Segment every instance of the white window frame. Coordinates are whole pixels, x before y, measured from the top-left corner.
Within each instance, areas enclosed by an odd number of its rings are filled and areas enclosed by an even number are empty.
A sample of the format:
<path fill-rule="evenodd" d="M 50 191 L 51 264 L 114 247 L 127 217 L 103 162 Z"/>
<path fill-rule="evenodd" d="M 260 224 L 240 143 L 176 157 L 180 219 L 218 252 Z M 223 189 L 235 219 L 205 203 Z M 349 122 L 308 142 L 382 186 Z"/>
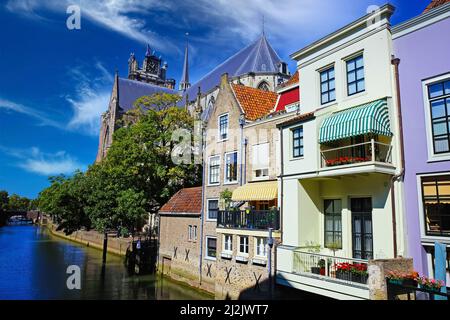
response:
<path fill-rule="evenodd" d="M 218 207 L 219 205 L 219 199 L 217 198 L 209 198 L 211 199 L 207 199 L 206 217 L 206 221 L 217 221 L 217 218 L 210 218 L 209 215 L 209 203 L 212 201 L 217 201 L 218 203 Z"/>
<path fill-rule="evenodd" d="M 257 181 L 264 180 L 268 180 L 270 176 L 270 169 L 269 171 L 270 165 L 270 146 L 271 148 L 270 142 L 263 142 L 256 144 L 252 145 L 252 162 L 254 159 L 253 160 L 254 155 L 255 147 L 267 144 L 267 154 L 268 158 L 267 165 L 266 167 L 260 167 L 255 165 L 255 163 L 252 163 L 252 180 Z M 262 171 L 267 170 L 267 175 L 257 177 L 256 172 L 258 170 Z"/>
<path fill-rule="evenodd" d="M 255 252 L 254 256 L 259 259 L 267 259 L 268 250 L 267 249 L 267 238 L 265 237 L 254 237 L 254 252 Z M 259 245 L 258 242 L 259 239 L 262 239 L 265 244 L 264 245 L 264 249 L 265 255 L 259 255 L 258 252 Z"/>
<path fill-rule="evenodd" d="M 239 180 L 239 155 L 238 151 L 232 151 L 230 152 L 226 152 L 224 155 L 224 168 L 223 172 L 224 176 L 224 181 L 223 183 L 224 185 L 237 184 Z M 226 176 L 227 164 L 227 155 L 232 154 L 233 154 L 236 153 L 236 172 L 237 172 L 236 176 L 236 180 L 230 181 L 228 181 Z"/>
<path fill-rule="evenodd" d="M 224 113 L 220 115 L 219 115 L 217 119 L 218 137 L 218 142 L 227 141 L 229 138 L 229 113 Z M 225 116 L 227 117 L 226 135 L 227 134 L 226 138 L 222 138 L 221 136 L 220 127 L 220 119 Z"/>
<path fill-rule="evenodd" d="M 233 235 L 231 234 L 223 234 L 223 242 L 222 251 L 226 253 L 232 253 L 233 249 Z M 227 241 L 227 237 L 229 237 L 230 241 Z M 229 244 L 229 247 L 226 245 Z"/>
<path fill-rule="evenodd" d="M 304 159 L 305 155 L 305 131 L 304 129 L 305 127 L 302 123 L 301 125 L 297 125 L 293 127 L 289 128 L 290 140 L 290 159 L 293 160 Z M 303 150 L 303 154 L 297 157 L 294 157 L 294 131 L 301 128 L 302 130 L 302 134 L 303 146 L 302 144 Z"/>
<path fill-rule="evenodd" d="M 207 168 L 208 172 L 208 178 L 207 185 L 210 186 L 215 186 L 220 185 L 220 180 L 221 182 L 220 176 L 221 156 L 219 155 L 213 155 L 208 158 Z M 219 171 L 218 169 L 219 175 L 218 182 L 210 183 L 211 170 L 210 166 L 211 160 L 212 159 L 214 158 L 218 158 L 219 166 Z"/>
<path fill-rule="evenodd" d="M 205 259 L 208 260 L 212 260 L 214 261 L 218 258 L 216 257 L 211 257 L 213 256 L 208 256 L 208 240 L 211 239 L 216 239 L 216 256 L 217 256 L 217 237 L 211 236 L 206 236 L 205 239 Z"/>
<path fill-rule="evenodd" d="M 249 257 L 249 236 L 238 236 L 239 240 L 237 246 L 238 244 L 238 254 L 241 256 Z M 242 252 L 241 249 L 241 239 L 246 239 L 246 242 L 247 252 Z"/>
<path fill-rule="evenodd" d="M 344 70 L 343 74 L 345 78 L 345 95 L 346 99 L 350 99 L 354 97 L 357 97 L 364 94 L 368 92 L 367 85 L 367 77 L 366 68 L 366 58 L 364 50 L 357 52 L 343 59 L 343 70 Z M 349 94 L 348 89 L 349 84 L 348 83 L 348 75 L 347 73 L 348 69 L 347 65 L 350 60 L 353 60 L 361 56 L 362 56 L 363 60 L 364 83 L 364 90 L 353 94 Z"/>
<path fill-rule="evenodd" d="M 427 140 L 428 162 L 443 161 L 450 160 L 450 152 L 438 154 L 434 154 L 433 138 L 431 125 L 432 126 L 430 106 L 430 102 L 428 96 L 428 86 L 434 83 L 439 82 L 446 80 L 450 80 L 450 73 L 446 73 L 446 74 L 424 80 L 422 82 L 423 105 L 425 114 L 425 124 Z"/>
<path fill-rule="evenodd" d="M 430 242 L 434 243 L 436 241 L 443 242 L 450 246 L 450 237 L 440 236 L 426 235 L 426 225 L 424 219 L 424 208 L 422 200 L 423 199 L 422 188 L 422 178 L 426 177 L 430 177 L 447 175 L 449 175 L 443 172 L 437 173 L 430 173 L 417 175 L 417 182 L 418 208 L 420 231 L 421 240 L 426 242 Z"/>
<path fill-rule="evenodd" d="M 188 241 L 192 241 L 193 240 L 192 235 L 192 225 L 188 225 Z"/>

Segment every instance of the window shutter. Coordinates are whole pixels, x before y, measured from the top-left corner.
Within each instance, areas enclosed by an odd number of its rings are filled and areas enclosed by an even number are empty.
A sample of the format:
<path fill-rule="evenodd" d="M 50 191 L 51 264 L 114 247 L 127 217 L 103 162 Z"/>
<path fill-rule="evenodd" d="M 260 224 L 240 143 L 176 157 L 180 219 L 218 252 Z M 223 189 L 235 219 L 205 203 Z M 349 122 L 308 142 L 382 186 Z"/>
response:
<path fill-rule="evenodd" d="M 266 143 L 262 144 L 254 145 L 252 151 L 253 155 L 252 160 L 253 170 L 260 169 L 265 169 L 269 167 L 269 143 Z"/>

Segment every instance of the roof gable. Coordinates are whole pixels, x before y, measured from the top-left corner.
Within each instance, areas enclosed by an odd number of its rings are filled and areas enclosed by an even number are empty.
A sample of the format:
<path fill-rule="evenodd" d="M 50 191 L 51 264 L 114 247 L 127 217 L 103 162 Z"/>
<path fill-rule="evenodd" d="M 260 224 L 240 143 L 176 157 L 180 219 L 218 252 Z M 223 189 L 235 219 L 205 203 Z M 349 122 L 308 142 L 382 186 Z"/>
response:
<path fill-rule="evenodd" d="M 450 2 L 450 0 L 433 0 L 425 9 L 423 13 L 425 13 L 433 9 Z"/>

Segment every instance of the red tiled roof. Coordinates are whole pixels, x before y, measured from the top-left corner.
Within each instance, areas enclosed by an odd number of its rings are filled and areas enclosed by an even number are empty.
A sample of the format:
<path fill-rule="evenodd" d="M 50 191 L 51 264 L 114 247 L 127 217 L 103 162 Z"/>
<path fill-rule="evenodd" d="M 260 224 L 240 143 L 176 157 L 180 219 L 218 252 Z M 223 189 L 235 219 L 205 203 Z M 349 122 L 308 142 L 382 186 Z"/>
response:
<path fill-rule="evenodd" d="M 277 93 L 274 92 L 261 90 L 239 84 L 232 84 L 232 87 L 235 93 L 237 99 L 243 109 L 246 118 L 252 121 L 257 119 L 269 113 L 273 110 L 277 100 Z"/>
<path fill-rule="evenodd" d="M 167 203 L 163 205 L 159 211 L 161 213 L 196 213 L 200 214 L 201 210 L 202 194 L 202 187 L 194 187 L 190 188 L 185 188 L 178 191 Z"/>
<path fill-rule="evenodd" d="M 433 0 L 426 8 L 424 11 L 424 13 L 428 12 L 430 10 L 440 6 L 446 3 L 450 2 L 450 0 Z"/>

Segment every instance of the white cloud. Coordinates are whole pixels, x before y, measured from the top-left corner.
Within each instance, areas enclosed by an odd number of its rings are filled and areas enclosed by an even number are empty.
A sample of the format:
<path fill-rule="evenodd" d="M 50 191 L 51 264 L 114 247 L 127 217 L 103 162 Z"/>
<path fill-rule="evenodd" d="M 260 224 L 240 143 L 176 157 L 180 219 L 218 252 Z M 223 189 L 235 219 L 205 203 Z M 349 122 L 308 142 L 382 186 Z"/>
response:
<path fill-rule="evenodd" d="M 52 120 L 46 115 L 37 111 L 30 107 L 0 97 L 0 109 L 20 113 L 39 120 L 39 125 L 45 125 L 55 127 L 61 129 L 65 127 L 56 121 Z"/>
<path fill-rule="evenodd" d="M 100 123 L 101 115 L 107 108 L 109 102 L 113 80 L 113 75 L 108 72 L 100 62 L 96 62 L 95 67 L 96 72 L 95 76 L 91 76 L 92 71 L 90 72 L 85 71 L 83 66 L 79 66 L 75 68 L 71 68 L 68 75 L 73 79 L 76 84 L 75 96 L 67 96 L 66 99 L 71 105 L 73 109 L 73 115 L 68 124 L 69 130 L 76 130 L 86 134 L 94 136 L 98 135 L 100 128 Z"/>
<path fill-rule="evenodd" d="M 2 151 L 6 154 L 20 160 L 16 165 L 21 168 L 29 172 L 36 173 L 40 175 L 46 175 L 71 174 L 78 170 L 85 170 L 86 166 L 81 164 L 74 158 L 64 151 L 60 151 L 53 153 L 47 153 L 43 152 L 37 147 L 32 147 L 29 149 L 14 149 L 0 146 L 0 151 Z"/>

